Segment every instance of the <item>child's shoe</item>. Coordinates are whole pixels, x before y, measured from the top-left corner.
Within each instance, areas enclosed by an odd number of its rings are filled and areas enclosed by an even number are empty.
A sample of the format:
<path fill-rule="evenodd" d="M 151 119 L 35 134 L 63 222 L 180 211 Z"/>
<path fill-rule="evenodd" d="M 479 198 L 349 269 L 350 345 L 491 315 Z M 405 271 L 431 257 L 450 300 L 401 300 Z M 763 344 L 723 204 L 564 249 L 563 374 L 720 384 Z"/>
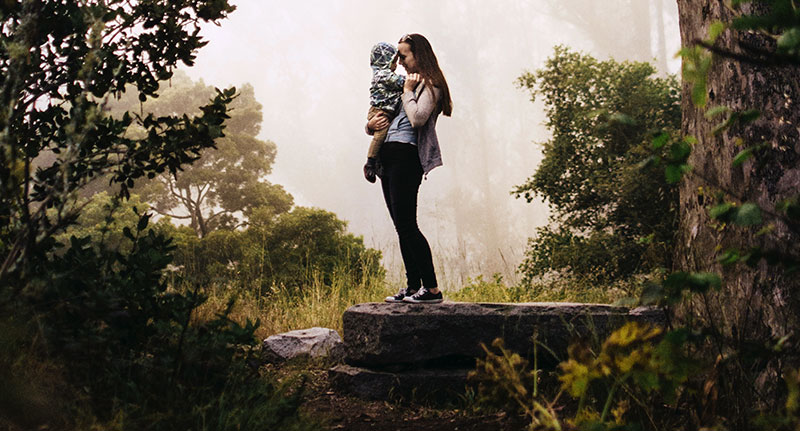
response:
<path fill-rule="evenodd" d="M 366 163 L 363 168 L 365 179 L 371 183 L 375 183 L 376 179 L 377 169 L 377 161 L 375 158 L 369 157 Z"/>

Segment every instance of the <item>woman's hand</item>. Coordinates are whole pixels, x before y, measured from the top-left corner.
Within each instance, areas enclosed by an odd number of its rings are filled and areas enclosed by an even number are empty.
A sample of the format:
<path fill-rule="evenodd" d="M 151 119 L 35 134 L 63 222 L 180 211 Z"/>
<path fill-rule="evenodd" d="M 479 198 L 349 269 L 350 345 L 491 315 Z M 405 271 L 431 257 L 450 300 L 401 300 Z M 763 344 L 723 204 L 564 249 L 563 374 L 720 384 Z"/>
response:
<path fill-rule="evenodd" d="M 412 73 L 407 76 L 404 85 L 404 91 L 414 91 L 418 84 L 423 81 L 422 77 L 417 73 Z"/>
<path fill-rule="evenodd" d="M 368 129 L 372 131 L 380 130 L 389 127 L 390 123 L 388 119 L 385 115 L 381 113 L 372 117 L 367 124 Z"/>

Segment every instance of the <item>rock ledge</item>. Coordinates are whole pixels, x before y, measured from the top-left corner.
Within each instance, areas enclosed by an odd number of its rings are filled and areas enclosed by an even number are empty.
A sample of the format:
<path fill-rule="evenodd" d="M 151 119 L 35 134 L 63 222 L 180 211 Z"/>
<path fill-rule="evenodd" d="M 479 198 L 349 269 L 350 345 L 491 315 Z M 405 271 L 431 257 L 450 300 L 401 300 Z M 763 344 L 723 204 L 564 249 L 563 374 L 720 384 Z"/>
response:
<path fill-rule="evenodd" d="M 533 337 L 537 334 L 538 340 L 560 357 L 556 358 L 539 348 L 539 364 L 544 367 L 553 366 L 565 356 L 568 344 L 577 338 L 591 336 L 603 338 L 614 329 L 631 320 L 648 321 L 659 324 L 659 315 L 657 311 L 643 309 L 631 310 L 627 308 L 598 304 L 556 303 L 468 303 L 446 302 L 441 304 L 402 304 L 368 303 L 355 305 L 344 312 L 343 319 L 346 362 L 352 365 L 379 368 L 417 367 L 421 365 L 438 368 L 474 366 L 474 358 L 485 356 L 480 343 L 490 345 L 495 338 L 503 338 L 507 347 L 521 355 L 532 357 L 534 344 Z"/>

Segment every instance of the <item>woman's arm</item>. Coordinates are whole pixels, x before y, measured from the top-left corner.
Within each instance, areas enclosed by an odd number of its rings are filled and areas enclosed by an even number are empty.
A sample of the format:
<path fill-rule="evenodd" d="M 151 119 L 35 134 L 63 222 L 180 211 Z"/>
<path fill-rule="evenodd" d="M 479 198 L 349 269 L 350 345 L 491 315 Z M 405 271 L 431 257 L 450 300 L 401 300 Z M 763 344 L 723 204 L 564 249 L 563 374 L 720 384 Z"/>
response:
<path fill-rule="evenodd" d="M 441 90 L 428 83 L 424 83 L 424 88 L 418 97 L 413 90 L 404 92 L 402 96 L 403 106 L 408 117 L 410 123 L 413 128 L 417 128 L 423 126 L 428 120 L 431 114 L 437 106 L 438 99 L 441 94 Z"/>

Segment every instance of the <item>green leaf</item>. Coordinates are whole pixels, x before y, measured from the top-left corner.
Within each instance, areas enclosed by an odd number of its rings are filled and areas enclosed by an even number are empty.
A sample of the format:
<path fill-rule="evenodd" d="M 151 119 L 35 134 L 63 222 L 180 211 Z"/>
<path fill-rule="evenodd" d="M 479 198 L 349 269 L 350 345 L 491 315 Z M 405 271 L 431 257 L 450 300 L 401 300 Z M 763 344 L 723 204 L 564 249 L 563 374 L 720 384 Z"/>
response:
<path fill-rule="evenodd" d="M 709 32 L 709 41 L 713 43 L 726 28 L 726 24 L 721 21 L 717 20 L 710 25 Z"/>
<path fill-rule="evenodd" d="M 750 109 L 739 113 L 737 118 L 737 122 L 742 125 L 746 125 L 753 122 L 759 118 L 761 114 L 759 110 L 754 109 Z"/>
<path fill-rule="evenodd" d="M 648 235 L 647 236 L 638 238 L 636 241 L 637 244 L 651 244 L 654 238 L 655 235 L 656 234 L 652 233 Z"/>
<path fill-rule="evenodd" d="M 725 202 L 711 208 L 709 211 L 709 216 L 713 219 L 723 219 L 731 213 L 735 208 L 733 204 L 729 202 Z"/>
<path fill-rule="evenodd" d="M 773 232 L 775 229 L 775 225 L 773 224 L 768 224 L 759 230 L 755 235 L 757 237 Z"/>
<path fill-rule="evenodd" d="M 710 119 L 717 116 L 721 114 L 730 112 L 730 108 L 726 106 L 716 106 L 712 108 L 711 108 L 704 113 L 705 118 Z"/>
<path fill-rule="evenodd" d="M 671 164 L 666 166 L 665 171 L 665 177 L 668 184 L 674 184 L 680 181 L 683 173 L 680 165 Z"/>
<path fill-rule="evenodd" d="M 786 31 L 778 38 L 777 45 L 778 50 L 782 52 L 792 52 L 797 50 L 800 46 L 800 27 L 792 27 Z"/>
<path fill-rule="evenodd" d="M 138 222 L 137 226 L 137 230 L 139 231 L 143 231 L 147 226 L 149 222 L 150 215 L 146 214 L 141 216 Z"/>
<path fill-rule="evenodd" d="M 737 263 L 741 260 L 741 256 L 739 250 L 735 249 L 731 249 L 726 251 L 717 257 L 717 261 L 721 264 L 726 266 L 731 265 Z"/>
<path fill-rule="evenodd" d="M 712 129 L 711 133 L 714 137 L 718 135 L 732 126 L 736 120 L 738 113 L 732 113 L 725 121 L 719 124 Z"/>
<path fill-rule="evenodd" d="M 683 163 L 684 164 L 672 164 L 668 165 L 665 169 L 665 175 L 667 183 L 672 184 L 679 182 L 684 174 L 691 171 L 691 167 L 687 164 Z"/>
<path fill-rule="evenodd" d="M 753 153 L 753 147 L 746 148 L 748 149 L 743 150 L 736 155 L 733 160 L 732 165 L 735 166 L 739 166 L 747 160 L 752 157 Z"/>
<path fill-rule="evenodd" d="M 749 226 L 758 225 L 763 222 L 760 207 L 753 203 L 745 203 L 736 210 L 732 218 L 733 222 L 742 226 Z"/>
<path fill-rule="evenodd" d="M 694 83 L 692 90 L 691 98 L 695 106 L 701 107 L 701 108 L 705 106 L 707 98 L 707 94 L 706 81 L 705 77 L 697 79 Z"/>
<path fill-rule="evenodd" d="M 701 272 L 699 273 L 690 273 L 688 280 L 690 289 L 695 292 L 705 292 L 710 288 L 719 289 L 721 286 L 721 278 L 716 273 Z"/>
<path fill-rule="evenodd" d="M 652 148 L 657 150 L 663 147 L 669 140 L 670 136 L 669 134 L 665 132 L 661 132 L 653 138 L 652 143 Z"/>
<path fill-rule="evenodd" d="M 691 153 L 691 147 L 688 140 L 683 140 L 671 146 L 669 150 L 670 156 L 670 160 L 673 162 L 683 162 L 688 158 Z"/>

